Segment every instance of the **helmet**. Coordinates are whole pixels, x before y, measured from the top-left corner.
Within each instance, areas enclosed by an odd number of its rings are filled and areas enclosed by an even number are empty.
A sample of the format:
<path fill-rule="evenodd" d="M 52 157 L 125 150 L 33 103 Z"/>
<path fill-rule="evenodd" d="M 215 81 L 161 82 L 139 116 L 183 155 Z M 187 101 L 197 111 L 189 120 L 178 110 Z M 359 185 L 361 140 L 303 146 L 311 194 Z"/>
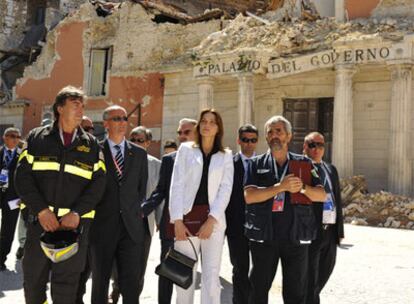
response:
<path fill-rule="evenodd" d="M 59 263 L 68 259 L 75 255 L 78 251 L 79 247 L 79 242 L 81 233 L 77 230 L 58 230 L 54 232 L 43 232 L 40 238 L 41 247 L 46 256 L 54 263 Z"/>

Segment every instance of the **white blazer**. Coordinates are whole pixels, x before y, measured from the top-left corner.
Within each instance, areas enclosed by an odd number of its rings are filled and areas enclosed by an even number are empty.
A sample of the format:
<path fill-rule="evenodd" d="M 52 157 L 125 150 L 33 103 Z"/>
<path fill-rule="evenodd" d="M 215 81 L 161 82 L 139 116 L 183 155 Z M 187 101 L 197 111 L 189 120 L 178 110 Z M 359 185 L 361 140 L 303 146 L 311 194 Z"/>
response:
<path fill-rule="evenodd" d="M 194 142 L 187 142 L 180 145 L 174 165 L 170 189 L 170 199 L 169 208 L 171 224 L 176 220 L 184 219 L 182 217 L 191 211 L 202 178 L 203 162 L 203 155 L 199 148 L 193 147 Z M 234 168 L 232 154 L 231 150 L 226 149 L 225 152 L 218 152 L 212 155 L 208 173 L 208 200 L 210 210 L 209 214 L 213 216 L 224 229 L 226 227 L 225 212 L 232 192 Z"/>

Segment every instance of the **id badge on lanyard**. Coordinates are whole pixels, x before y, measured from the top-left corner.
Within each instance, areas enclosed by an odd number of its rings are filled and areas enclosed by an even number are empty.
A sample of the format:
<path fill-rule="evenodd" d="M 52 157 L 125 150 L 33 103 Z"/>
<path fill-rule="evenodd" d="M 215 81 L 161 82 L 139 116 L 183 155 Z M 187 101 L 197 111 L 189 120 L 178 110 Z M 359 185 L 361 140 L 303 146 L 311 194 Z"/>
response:
<path fill-rule="evenodd" d="M 2 169 L 0 173 L 0 187 L 4 189 L 8 188 L 9 178 L 9 170 L 7 169 Z"/>
<path fill-rule="evenodd" d="M 272 212 L 283 212 L 284 208 L 285 194 L 285 192 L 280 192 L 282 193 L 276 194 L 278 195 L 274 197 L 273 202 L 272 208 Z"/>
<path fill-rule="evenodd" d="M 336 222 L 336 209 L 335 205 L 333 201 L 333 198 L 331 193 L 329 193 L 328 192 L 326 201 L 324 202 L 323 209 L 323 216 L 322 223 L 325 224 L 335 224 Z"/>
<path fill-rule="evenodd" d="M 333 188 L 331 182 L 328 178 L 328 174 L 327 170 L 323 167 L 322 167 L 324 171 L 325 176 L 324 185 L 328 184 L 328 187 L 330 191 L 327 195 L 326 201 L 324 202 L 323 207 L 323 212 L 322 223 L 325 224 L 335 224 L 336 222 L 336 207 L 334 201 L 333 192 Z M 322 166 L 323 166 L 325 165 L 323 163 Z"/>
<path fill-rule="evenodd" d="M 272 211 L 273 212 L 283 212 L 284 208 L 285 198 L 285 192 L 281 192 L 276 195 L 273 200 Z M 279 175 L 276 162 L 274 159 L 274 166 L 275 170 L 276 178 L 279 182 L 282 181 L 285 176 L 287 172 L 288 166 L 288 162 L 285 166 L 285 168 L 279 180 Z M 289 162 L 289 153 L 287 156 Z"/>

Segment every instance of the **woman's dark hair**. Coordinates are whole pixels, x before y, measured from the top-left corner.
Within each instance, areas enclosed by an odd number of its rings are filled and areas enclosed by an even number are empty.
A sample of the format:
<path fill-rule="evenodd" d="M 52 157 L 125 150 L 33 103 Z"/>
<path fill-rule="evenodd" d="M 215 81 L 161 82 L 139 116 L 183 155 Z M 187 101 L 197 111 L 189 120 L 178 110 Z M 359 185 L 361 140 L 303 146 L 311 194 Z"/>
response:
<path fill-rule="evenodd" d="M 215 136 L 213 149 L 211 153 L 214 153 L 218 151 L 224 152 L 224 148 L 222 143 L 224 131 L 223 122 L 220 114 L 213 108 L 208 108 L 201 111 L 198 121 L 195 127 L 195 146 L 202 148 L 202 137 L 200 131 L 200 127 L 201 119 L 202 121 L 204 115 L 208 113 L 212 113 L 215 117 L 216 119 L 216 123 L 218 127 L 218 130 Z"/>

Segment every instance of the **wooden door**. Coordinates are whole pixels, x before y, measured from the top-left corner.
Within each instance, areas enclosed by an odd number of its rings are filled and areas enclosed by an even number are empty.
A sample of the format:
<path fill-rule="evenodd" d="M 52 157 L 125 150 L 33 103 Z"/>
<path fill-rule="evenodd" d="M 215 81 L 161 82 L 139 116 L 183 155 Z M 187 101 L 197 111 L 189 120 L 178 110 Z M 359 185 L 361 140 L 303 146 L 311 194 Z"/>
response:
<path fill-rule="evenodd" d="M 326 162 L 331 160 L 332 141 L 333 119 L 333 98 L 315 98 L 311 99 L 284 99 L 284 116 L 292 123 L 293 133 L 293 137 L 289 147 L 290 151 L 301 154 L 303 153 L 303 141 L 305 136 L 310 132 L 317 131 L 324 135 L 326 144 L 325 158 Z"/>

